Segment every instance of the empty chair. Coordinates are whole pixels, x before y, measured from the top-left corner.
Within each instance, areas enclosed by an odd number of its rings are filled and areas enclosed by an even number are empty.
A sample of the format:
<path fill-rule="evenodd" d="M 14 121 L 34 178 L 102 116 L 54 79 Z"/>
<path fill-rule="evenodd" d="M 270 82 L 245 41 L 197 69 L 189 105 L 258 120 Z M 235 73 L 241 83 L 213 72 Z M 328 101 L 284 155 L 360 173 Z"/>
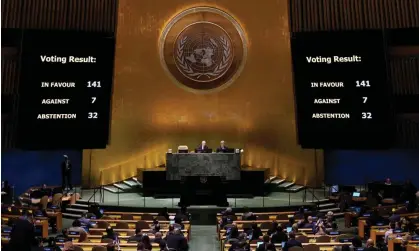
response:
<path fill-rule="evenodd" d="M 150 229 L 150 225 L 144 220 L 141 220 L 137 222 L 136 225 L 136 229 L 142 229 L 140 230 L 145 229 Z"/>
<path fill-rule="evenodd" d="M 279 220 L 288 220 L 288 215 L 284 214 L 280 214 L 278 215 L 277 215 L 276 219 Z"/>
<path fill-rule="evenodd" d="M 114 241 L 114 240 L 109 238 L 105 238 L 103 239 L 102 239 L 101 243 L 113 243 Z"/>
<path fill-rule="evenodd" d="M 258 215 L 257 218 L 257 220 L 269 220 L 269 215 Z"/>
<path fill-rule="evenodd" d="M 298 237 L 297 235 L 296 240 L 302 243 L 309 243 L 309 240 L 307 236 L 301 235 L 299 236 Z"/>
<path fill-rule="evenodd" d="M 107 251 L 107 248 L 102 246 L 94 246 L 92 249 L 92 251 Z"/>
<path fill-rule="evenodd" d="M 158 216 L 157 215 L 156 220 L 161 221 L 167 221 L 167 220 L 165 216 Z"/>
<path fill-rule="evenodd" d="M 21 214 L 18 208 L 14 207 L 11 207 L 9 211 L 10 214 L 13 215 L 20 215 Z"/>
<path fill-rule="evenodd" d="M 250 229 L 252 228 L 252 224 L 250 223 L 243 223 L 242 228 L 243 229 L 245 230 Z"/>
<path fill-rule="evenodd" d="M 304 251 L 304 249 L 303 248 L 298 246 L 295 246 L 290 248 L 289 247 L 288 251 Z"/>
<path fill-rule="evenodd" d="M 63 194 L 62 193 L 58 193 L 53 196 L 51 205 L 54 207 L 58 207 L 59 208 L 61 207 Z"/>
<path fill-rule="evenodd" d="M 155 218 L 150 214 L 144 214 L 141 216 L 141 220 L 146 221 L 151 221 Z"/>
<path fill-rule="evenodd" d="M 41 208 L 42 210 L 46 210 L 47 209 L 49 197 L 45 195 L 45 196 L 42 197 L 40 201 Z"/>
<path fill-rule="evenodd" d="M 98 235 L 102 236 L 103 235 L 103 231 L 99 230 L 89 229 L 89 234 L 92 235 Z"/>
<path fill-rule="evenodd" d="M 74 251 L 84 251 L 83 248 L 82 248 L 78 246 L 74 246 L 73 249 L 74 247 Z"/>
<path fill-rule="evenodd" d="M 270 222 L 263 222 L 262 224 L 261 222 L 260 228 L 263 229 L 271 229 L 272 227 L 272 223 Z"/>
<path fill-rule="evenodd" d="M 308 244 L 310 245 L 305 245 L 304 247 L 304 251 L 320 251 L 320 247 L 318 245 L 314 244 Z"/>
<path fill-rule="evenodd" d="M 118 229 L 128 229 L 129 227 L 128 223 L 126 222 L 117 222 L 115 228 Z"/>
<path fill-rule="evenodd" d="M 124 214 L 121 216 L 121 220 L 133 220 L 134 219 L 133 215 L 129 214 Z"/>
<path fill-rule="evenodd" d="M 123 231 L 125 232 L 121 232 L 123 233 L 127 236 L 134 236 L 135 235 L 135 231 Z M 121 233 L 120 231 L 119 233 Z"/>
<path fill-rule="evenodd" d="M 105 229 L 109 227 L 109 223 L 105 221 L 98 221 L 96 225 L 97 225 L 98 228 L 105 228 Z"/>
<path fill-rule="evenodd" d="M 331 238 L 328 236 L 318 236 L 320 237 L 316 237 L 316 242 L 319 243 L 326 243 L 330 242 Z"/>

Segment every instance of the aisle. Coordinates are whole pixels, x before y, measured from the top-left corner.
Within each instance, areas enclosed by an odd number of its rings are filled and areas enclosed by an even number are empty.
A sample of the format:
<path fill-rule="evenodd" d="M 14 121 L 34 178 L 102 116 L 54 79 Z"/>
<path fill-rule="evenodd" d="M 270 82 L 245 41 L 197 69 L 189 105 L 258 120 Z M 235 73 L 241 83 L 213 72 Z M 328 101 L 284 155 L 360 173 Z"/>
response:
<path fill-rule="evenodd" d="M 188 249 L 191 251 L 218 251 L 219 249 L 219 243 L 216 239 L 216 228 L 215 226 L 211 226 L 193 225 L 191 231 L 192 240 L 189 243 L 190 248 Z"/>

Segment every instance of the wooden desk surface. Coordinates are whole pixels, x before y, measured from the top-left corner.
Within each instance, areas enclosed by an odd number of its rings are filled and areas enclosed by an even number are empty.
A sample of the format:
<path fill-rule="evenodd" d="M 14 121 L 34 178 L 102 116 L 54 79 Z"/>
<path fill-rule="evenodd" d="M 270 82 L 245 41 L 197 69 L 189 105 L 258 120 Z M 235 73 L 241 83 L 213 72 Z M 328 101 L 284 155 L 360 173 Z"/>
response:
<path fill-rule="evenodd" d="M 34 225 L 36 226 L 40 226 L 41 228 L 41 232 L 42 238 L 47 238 L 48 236 L 48 221 L 46 220 L 39 220 L 35 221 Z M 2 237 L 3 236 L 8 236 L 8 234 L 4 234 L 4 235 L 2 233 Z M 3 240 L 3 237 L 2 238 Z"/>
<path fill-rule="evenodd" d="M 93 247 L 98 246 L 105 246 L 105 247 L 109 244 L 105 243 L 97 243 L 91 242 L 81 243 L 73 242 L 73 245 L 82 247 L 85 250 L 91 250 Z M 121 251 L 137 251 L 137 243 L 120 243 Z M 159 248 L 159 244 L 155 243 L 152 243 L 152 251 L 156 251 L 160 250 Z"/>
<path fill-rule="evenodd" d="M 115 227 L 116 227 L 117 223 L 121 222 L 126 223 L 127 223 L 129 228 L 135 229 L 137 221 L 139 220 L 127 220 L 109 219 L 98 219 L 94 220 L 91 220 L 91 222 L 107 222 L 110 226 Z M 189 221 L 183 221 L 184 229 L 188 231 L 190 231 L 191 227 L 191 225 Z M 170 221 L 159 221 L 160 226 L 164 228 L 168 227 L 170 225 Z M 154 222 L 152 221 L 144 221 L 146 222 L 150 225 Z"/>
<path fill-rule="evenodd" d="M 122 236 L 127 235 L 128 235 L 128 232 L 132 235 L 136 234 L 135 233 L 135 229 L 113 229 L 113 230 Z M 102 228 L 91 228 L 90 231 L 102 231 L 104 235 L 106 233 L 106 229 Z M 161 229 L 160 229 L 159 233 L 160 232 L 163 234 L 168 232 L 169 230 L 168 228 L 164 229 L 165 228 Z M 144 233 L 150 232 L 153 230 L 151 229 L 143 229 L 142 232 L 146 232 Z M 189 231 L 185 230 L 180 230 L 184 233 L 186 233 Z"/>
<path fill-rule="evenodd" d="M 333 247 L 338 246 L 350 245 L 352 243 L 329 242 L 331 243 L 302 243 L 303 247 L 309 245 L 314 245 L 312 244 L 319 246 L 321 251 L 329 251 L 333 250 Z M 231 246 L 231 244 L 225 244 L 223 249 L 221 250 L 227 251 Z M 250 244 L 251 249 L 252 251 L 256 250 L 257 244 Z M 280 247 L 276 250 L 281 250 L 281 247 Z M 280 244 L 276 244 L 278 245 L 280 246 Z"/>
<path fill-rule="evenodd" d="M 293 215 L 293 217 L 296 213 L 296 211 L 288 211 L 284 212 L 255 212 L 252 214 L 257 215 L 276 215 L 274 216 L 281 215 L 285 215 L 283 214 L 289 215 Z M 241 216 L 244 214 L 242 213 L 235 213 L 236 216 Z M 222 214 L 221 213 L 217 213 L 217 216 L 222 216 Z"/>
<path fill-rule="evenodd" d="M 365 226 L 367 225 L 367 221 L 368 217 L 359 217 L 358 222 L 358 234 L 360 238 L 364 238 L 365 232 Z M 400 214 L 400 217 L 419 217 L 419 213 L 409 213 L 407 214 Z M 372 228 L 378 228 L 387 227 L 389 226 L 372 226 Z M 415 224 L 418 226 L 419 226 L 419 224 Z"/>
<path fill-rule="evenodd" d="M 246 167 L 242 166 L 241 169 L 241 171 L 268 171 L 271 169 L 267 168 L 262 168 Z M 166 171 L 166 167 L 156 167 L 156 168 L 138 169 L 139 171 L 143 172 L 156 171 L 160 172 L 162 171 Z"/>
<path fill-rule="evenodd" d="M 101 243 L 101 240 L 103 235 L 88 235 L 87 238 L 90 242 L 97 243 Z M 127 243 L 128 239 L 132 236 L 122 235 L 121 235 L 117 238 L 122 242 L 120 243 Z M 78 242 L 79 235 L 69 235 L 70 238 L 73 238 L 73 242 Z M 188 241 L 189 239 L 189 237 L 187 232 L 184 232 L 184 236 Z M 156 235 L 148 234 L 148 236 L 150 239 L 154 239 Z"/>
<path fill-rule="evenodd" d="M 48 218 L 56 218 L 56 226 L 59 232 L 60 231 L 62 230 L 62 214 L 61 212 L 57 212 L 47 211 L 47 213 L 48 217 L 34 217 L 35 219 L 42 220 L 48 220 Z M 6 221 L 10 218 L 18 218 L 22 216 L 20 215 L 1 215 L 1 219 Z"/>
<path fill-rule="evenodd" d="M 393 238 L 389 238 L 388 243 L 388 251 L 394 251 L 395 245 L 396 244 L 401 244 L 403 240 L 402 237 L 395 237 L 392 235 Z M 409 244 L 415 245 L 419 245 L 419 241 L 408 241 Z"/>
<path fill-rule="evenodd" d="M 102 214 L 105 216 L 114 216 L 121 217 L 123 215 L 127 215 L 140 216 L 146 214 L 154 216 L 156 216 L 159 214 L 157 213 L 139 212 L 116 212 L 106 211 Z M 169 213 L 169 216 L 174 216 L 177 214 L 175 213 Z"/>

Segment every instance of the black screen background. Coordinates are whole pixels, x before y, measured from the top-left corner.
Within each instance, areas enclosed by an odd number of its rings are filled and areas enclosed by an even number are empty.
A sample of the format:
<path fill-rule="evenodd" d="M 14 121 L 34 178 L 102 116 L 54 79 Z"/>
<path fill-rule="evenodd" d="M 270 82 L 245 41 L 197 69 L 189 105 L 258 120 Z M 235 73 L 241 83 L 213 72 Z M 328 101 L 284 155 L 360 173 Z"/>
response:
<path fill-rule="evenodd" d="M 115 38 L 107 34 L 60 31 L 25 31 L 23 36 L 21 65 L 22 63 L 20 85 L 18 136 L 18 148 L 29 149 L 82 149 L 105 148 L 108 142 L 114 59 Z M 74 56 L 81 57 L 93 56 L 97 58 L 97 63 L 41 63 L 40 55 Z M 38 120 L 37 115 L 43 113 L 47 114 L 58 113 L 77 113 L 77 120 Z M 76 88 L 41 88 L 41 81 L 50 82 L 76 82 Z M 70 98 L 70 105 L 47 105 L 40 102 L 45 98 L 57 99 L 62 98 Z M 101 88 L 87 88 L 87 81 L 101 81 Z M 88 119 L 88 112 L 98 112 L 98 119 Z M 97 97 L 95 104 L 91 104 L 91 97 Z"/>
<path fill-rule="evenodd" d="M 383 34 L 381 31 L 347 31 L 339 32 L 293 33 L 291 42 L 294 76 L 294 85 L 296 104 L 297 128 L 299 143 L 303 148 L 366 149 L 389 148 L 391 143 L 389 132 L 391 118 L 389 106 L 389 87 L 387 79 L 385 54 Z M 315 56 L 329 57 L 338 56 L 342 57 L 356 55 L 363 57 L 361 63 L 337 63 L 327 64 L 323 63 L 309 64 L 306 60 L 307 56 L 317 57 Z M 350 113 L 350 119 L 312 119 L 312 113 Z M 344 82 L 345 88 L 311 88 L 311 82 Z M 313 104 L 314 98 L 340 98 L 340 104 Z M 356 87 L 356 80 L 370 80 L 371 88 Z M 372 119 L 361 119 L 362 112 L 372 112 Z M 367 103 L 363 104 L 362 97 L 368 97 Z"/>

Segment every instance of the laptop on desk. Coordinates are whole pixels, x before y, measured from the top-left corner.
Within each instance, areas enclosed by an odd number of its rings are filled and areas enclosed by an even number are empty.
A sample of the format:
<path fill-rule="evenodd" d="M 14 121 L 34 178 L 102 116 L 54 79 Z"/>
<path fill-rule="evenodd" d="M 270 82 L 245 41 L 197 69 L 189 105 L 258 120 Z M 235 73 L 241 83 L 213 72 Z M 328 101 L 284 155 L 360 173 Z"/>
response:
<path fill-rule="evenodd" d="M 352 197 L 360 197 L 360 192 L 353 192 Z"/>

